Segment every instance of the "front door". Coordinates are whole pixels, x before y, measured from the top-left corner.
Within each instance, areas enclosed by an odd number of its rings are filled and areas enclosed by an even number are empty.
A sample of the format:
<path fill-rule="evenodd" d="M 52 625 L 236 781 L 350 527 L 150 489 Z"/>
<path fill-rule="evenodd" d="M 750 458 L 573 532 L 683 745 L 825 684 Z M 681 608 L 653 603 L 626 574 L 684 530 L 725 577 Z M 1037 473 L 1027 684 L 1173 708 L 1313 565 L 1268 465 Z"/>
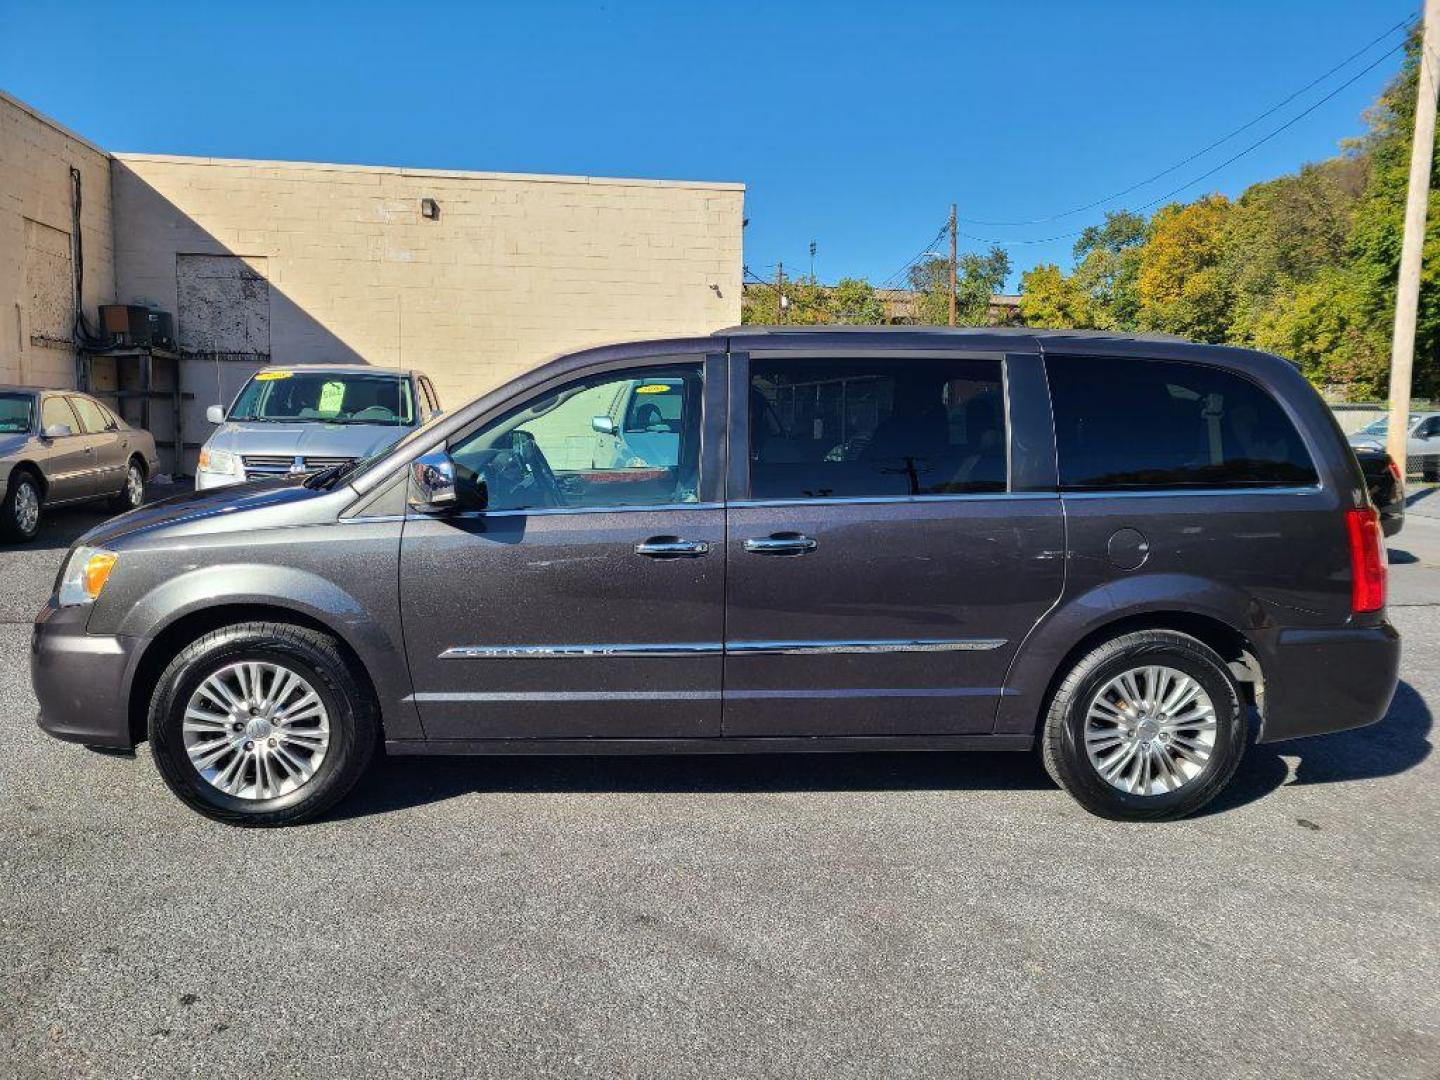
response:
<path fill-rule="evenodd" d="M 401 591 L 406 644 L 416 700 L 428 740 L 718 737 L 720 730 L 724 595 L 724 511 L 719 499 L 724 390 L 723 357 L 668 357 L 601 369 L 542 388 L 518 406 L 493 414 L 451 440 L 463 507 L 444 517 L 410 513 L 404 523 L 401 552 Z M 666 397 L 662 420 L 674 440 L 634 438 L 610 409 L 619 396 L 642 397 Z M 622 454 L 597 437 L 618 424 Z"/>
<path fill-rule="evenodd" d="M 1049 425 L 1036 357 L 1019 357 L 1029 375 L 1007 389 L 1004 357 L 950 355 L 808 356 L 792 354 L 733 358 L 732 400 L 748 403 L 732 434 L 729 524 L 724 729 L 726 736 L 838 736 L 990 733 L 1009 665 L 1028 632 L 1060 593 L 1063 574 L 1063 524 L 1049 455 L 1049 492 L 1033 480 L 1046 471 L 1043 431 L 1021 446 L 1007 414 L 1035 404 Z"/>

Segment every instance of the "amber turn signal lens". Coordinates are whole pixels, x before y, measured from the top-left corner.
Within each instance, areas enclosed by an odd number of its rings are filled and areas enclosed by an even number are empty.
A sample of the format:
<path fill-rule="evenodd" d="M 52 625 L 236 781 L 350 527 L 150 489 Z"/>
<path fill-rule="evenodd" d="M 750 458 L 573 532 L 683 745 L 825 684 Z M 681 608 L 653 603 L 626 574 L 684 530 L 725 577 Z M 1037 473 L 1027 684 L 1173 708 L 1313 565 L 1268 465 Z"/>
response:
<path fill-rule="evenodd" d="M 104 551 L 93 553 L 87 560 L 82 571 L 82 586 L 87 596 L 92 600 L 98 597 L 104 587 L 117 560 L 116 554 Z"/>

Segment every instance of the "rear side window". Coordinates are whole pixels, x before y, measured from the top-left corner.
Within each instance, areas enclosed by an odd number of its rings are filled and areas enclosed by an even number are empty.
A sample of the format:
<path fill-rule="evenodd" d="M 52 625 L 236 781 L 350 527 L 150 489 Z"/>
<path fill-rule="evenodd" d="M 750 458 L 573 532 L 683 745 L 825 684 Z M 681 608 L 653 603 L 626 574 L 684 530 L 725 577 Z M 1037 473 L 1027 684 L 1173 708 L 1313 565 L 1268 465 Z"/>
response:
<path fill-rule="evenodd" d="M 751 498 L 794 499 L 897 497 L 1006 491 L 1007 483 L 1007 446 L 1001 365 L 999 360 L 878 358 L 790 358 L 752 361 L 749 398 Z"/>
<path fill-rule="evenodd" d="M 1318 474 L 1296 429 L 1274 398 L 1244 376 L 1198 364 L 1125 358 L 1056 357 L 1047 360 L 1056 431 L 1060 486 L 1069 490 L 1217 488 L 1314 485 Z"/>
<path fill-rule="evenodd" d="M 87 433 L 100 433 L 106 431 L 109 425 L 109 420 L 98 404 L 84 397 L 76 396 L 70 398 L 70 402 L 76 411 Z"/>

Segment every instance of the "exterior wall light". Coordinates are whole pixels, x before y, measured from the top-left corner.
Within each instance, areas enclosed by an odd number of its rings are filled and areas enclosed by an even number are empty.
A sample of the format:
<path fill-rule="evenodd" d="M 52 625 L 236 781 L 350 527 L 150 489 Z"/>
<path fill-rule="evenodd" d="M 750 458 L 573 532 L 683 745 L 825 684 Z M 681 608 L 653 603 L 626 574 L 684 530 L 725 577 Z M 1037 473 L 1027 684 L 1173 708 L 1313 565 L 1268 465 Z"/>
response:
<path fill-rule="evenodd" d="M 421 211 L 422 217 L 432 220 L 438 220 L 440 216 L 440 208 L 436 200 L 429 198 L 423 198 L 421 201 Z"/>

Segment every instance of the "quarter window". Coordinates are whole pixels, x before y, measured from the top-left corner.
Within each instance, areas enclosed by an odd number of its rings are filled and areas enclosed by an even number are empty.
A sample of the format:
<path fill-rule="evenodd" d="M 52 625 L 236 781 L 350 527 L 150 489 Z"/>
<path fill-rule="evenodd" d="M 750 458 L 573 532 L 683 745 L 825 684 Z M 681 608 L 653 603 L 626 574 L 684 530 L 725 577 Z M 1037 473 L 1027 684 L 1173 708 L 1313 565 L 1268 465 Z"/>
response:
<path fill-rule="evenodd" d="M 1007 444 L 1001 366 L 999 360 L 879 358 L 855 359 L 790 358 L 752 361 L 749 400 L 751 497 L 757 499 L 799 499 L 893 497 L 1003 492 L 1007 485 Z"/>
<path fill-rule="evenodd" d="M 1054 414 L 1061 489 L 1071 490 L 1216 488 L 1314 485 L 1317 473 L 1296 428 L 1275 400 L 1263 388 L 1241 375 L 1198 364 L 1125 358 L 1055 357 L 1046 361 Z"/>
<path fill-rule="evenodd" d="M 606 373 L 579 380 L 550 391 L 461 438 L 450 447 L 462 500 L 478 506 L 478 480 L 484 482 L 487 509 L 580 508 L 663 505 L 698 502 L 702 369 L 698 363 Z"/>

